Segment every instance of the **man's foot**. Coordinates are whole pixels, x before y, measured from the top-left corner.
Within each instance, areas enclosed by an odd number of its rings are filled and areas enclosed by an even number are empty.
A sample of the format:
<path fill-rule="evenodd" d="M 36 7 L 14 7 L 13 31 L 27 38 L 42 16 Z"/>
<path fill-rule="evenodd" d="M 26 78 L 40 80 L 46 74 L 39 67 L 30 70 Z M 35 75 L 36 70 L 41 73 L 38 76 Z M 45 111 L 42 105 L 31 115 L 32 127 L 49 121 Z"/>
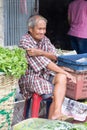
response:
<path fill-rule="evenodd" d="M 61 115 L 58 119 L 57 117 L 58 120 L 70 122 L 74 120 L 75 119 L 71 116 L 62 115 L 62 117 Z"/>

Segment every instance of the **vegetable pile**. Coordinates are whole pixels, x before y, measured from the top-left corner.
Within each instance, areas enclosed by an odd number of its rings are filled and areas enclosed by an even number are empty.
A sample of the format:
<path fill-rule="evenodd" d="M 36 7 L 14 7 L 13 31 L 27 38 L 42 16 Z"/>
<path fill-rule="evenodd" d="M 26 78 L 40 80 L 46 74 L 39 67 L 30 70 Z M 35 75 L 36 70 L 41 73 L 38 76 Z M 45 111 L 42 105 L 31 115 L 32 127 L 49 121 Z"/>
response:
<path fill-rule="evenodd" d="M 8 48 L 0 47 L 0 71 L 4 72 L 6 75 L 13 76 L 16 78 L 20 78 L 21 76 L 21 75 L 25 74 L 25 73 L 27 66 L 27 60 L 25 56 L 26 53 L 24 49 L 23 51 L 23 49 L 18 47 L 14 47 L 13 49 Z"/>
<path fill-rule="evenodd" d="M 87 122 L 86 122 L 82 124 L 74 124 L 67 122 L 56 120 L 51 120 L 39 118 L 30 118 L 28 119 L 23 121 L 15 125 L 14 124 L 14 129 L 12 130 L 38 130 L 36 129 L 43 130 L 87 130 Z"/>
<path fill-rule="evenodd" d="M 73 124 L 73 128 L 69 130 L 87 130 L 87 122 L 83 122 L 85 123 L 75 124 Z"/>

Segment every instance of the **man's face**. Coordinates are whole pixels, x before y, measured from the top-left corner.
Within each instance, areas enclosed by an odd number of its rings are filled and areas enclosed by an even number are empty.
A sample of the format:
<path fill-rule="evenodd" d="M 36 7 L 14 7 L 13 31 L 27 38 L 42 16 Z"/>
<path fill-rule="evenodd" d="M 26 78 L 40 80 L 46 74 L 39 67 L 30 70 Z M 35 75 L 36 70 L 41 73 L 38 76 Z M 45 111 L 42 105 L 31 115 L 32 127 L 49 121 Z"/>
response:
<path fill-rule="evenodd" d="M 40 20 L 34 28 L 30 28 L 30 31 L 29 29 L 31 36 L 32 34 L 32 36 L 36 41 L 40 41 L 44 36 L 46 32 L 46 24 L 44 20 Z"/>

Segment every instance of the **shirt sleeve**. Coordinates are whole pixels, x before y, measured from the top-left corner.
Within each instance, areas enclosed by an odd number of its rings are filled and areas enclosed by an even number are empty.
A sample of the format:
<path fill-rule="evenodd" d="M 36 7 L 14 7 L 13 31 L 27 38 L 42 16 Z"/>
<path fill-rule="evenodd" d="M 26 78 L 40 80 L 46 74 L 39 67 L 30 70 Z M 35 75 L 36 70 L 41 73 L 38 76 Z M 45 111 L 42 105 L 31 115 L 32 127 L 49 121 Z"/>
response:
<path fill-rule="evenodd" d="M 32 41 L 26 37 L 28 36 L 26 34 L 25 37 L 24 35 L 20 41 L 19 46 L 20 47 L 26 50 L 26 49 L 31 48 L 33 48 Z"/>

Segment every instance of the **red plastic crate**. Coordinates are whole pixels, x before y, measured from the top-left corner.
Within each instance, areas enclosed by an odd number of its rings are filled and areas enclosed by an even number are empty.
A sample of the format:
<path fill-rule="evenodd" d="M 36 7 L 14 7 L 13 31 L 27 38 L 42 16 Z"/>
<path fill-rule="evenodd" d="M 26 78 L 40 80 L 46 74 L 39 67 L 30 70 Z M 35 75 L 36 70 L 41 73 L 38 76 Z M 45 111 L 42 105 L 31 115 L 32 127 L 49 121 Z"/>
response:
<path fill-rule="evenodd" d="M 66 96 L 73 99 L 77 100 L 82 99 L 86 99 L 87 97 L 87 71 L 79 72 L 73 70 L 73 72 L 69 71 L 68 72 L 72 74 L 72 75 L 76 77 L 76 84 L 68 81 L 67 84 Z"/>

